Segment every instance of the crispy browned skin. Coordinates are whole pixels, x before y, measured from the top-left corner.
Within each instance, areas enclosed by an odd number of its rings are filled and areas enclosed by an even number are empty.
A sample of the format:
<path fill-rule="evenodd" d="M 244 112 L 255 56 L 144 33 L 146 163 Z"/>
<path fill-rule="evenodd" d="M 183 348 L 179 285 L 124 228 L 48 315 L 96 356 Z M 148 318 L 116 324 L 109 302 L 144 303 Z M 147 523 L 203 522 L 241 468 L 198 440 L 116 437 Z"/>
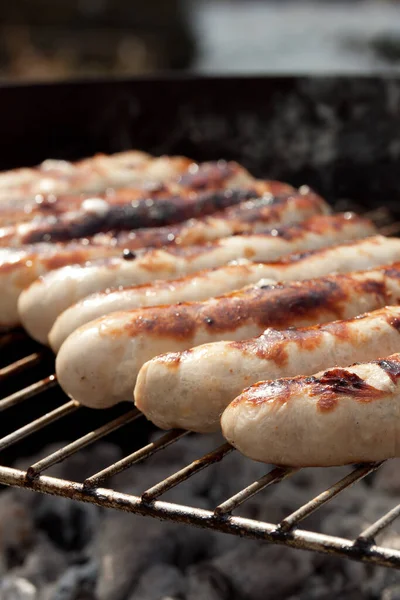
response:
<path fill-rule="evenodd" d="M 279 330 L 269 329 L 265 334 L 248 340 L 229 342 L 229 345 L 240 350 L 242 354 L 256 355 L 261 358 L 274 361 L 279 366 L 284 367 L 288 361 L 288 342 L 296 344 L 298 352 L 315 350 L 320 346 L 323 340 L 320 334 L 321 330 L 328 332 L 338 339 L 343 340 L 350 340 L 353 334 L 352 325 L 357 321 L 368 316 L 368 312 L 353 319 L 349 319 L 311 327 L 307 327 L 307 336 L 304 336 L 301 328 L 286 329 L 284 338 Z M 377 295 L 383 296 L 387 302 L 391 299 L 391 295 L 385 292 L 384 283 L 380 285 L 370 282 L 363 284 L 363 289 L 369 293 L 376 290 Z M 385 316 L 384 311 L 380 311 L 389 325 L 400 332 L 400 320 L 389 314 Z M 384 274 L 390 273 L 400 273 L 400 263 L 396 263 L 392 268 L 383 267 L 373 271 L 380 271 Z"/>
<path fill-rule="evenodd" d="M 324 413 L 333 411 L 337 408 L 341 395 L 352 398 L 361 403 L 368 403 L 383 397 L 388 393 L 367 383 L 360 377 L 344 368 L 332 368 L 318 376 L 283 378 L 275 381 L 261 382 L 253 385 L 245 390 L 242 395 L 234 400 L 231 405 L 236 406 L 244 402 L 257 405 L 265 403 L 265 398 L 260 391 L 267 390 L 269 407 L 279 409 L 280 405 L 290 402 L 292 396 L 296 396 L 305 391 L 312 397 L 318 397 L 316 407 L 319 412 Z M 400 376 L 400 355 L 396 354 L 386 359 L 369 362 L 378 366 L 387 373 L 395 384 Z"/>
<path fill-rule="evenodd" d="M 292 212 L 297 211 L 308 217 L 311 213 L 320 214 L 328 212 L 327 204 L 318 196 L 311 192 L 306 194 L 300 194 L 296 193 L 277 196 L 266 195 L 243 202 L 236 206 L 226 208 L 212 215 L 198 219 L 191 219 L 182 223 L 162 227 L 144 228 L 127 233 L 123 232 L 116 235 L 119 245 L 125 244 L 131 249 L 166 246 L 173 244 L 184 245 L 202 244 L 208 241 L 232 235 L 250 233 L 256 225 L 258 232 L 267 231 L 269 224 L 282 221 L 282 215 L 290 201 Z M 219 224 L 227 226 L 222 235 L 218 235 Z"/>
<path fill-rule="evenodd" d="M 151 249 L 141 248 L 136 251 L 136 241 L 124 233 L 119 236 L 104 236 L 102 241 L 96 237 L 87 244 L 85 240 L 58 244 L 51 244 L 41 243 L 24 246 L 22 260 L 4 261 L 0 264 L 0 274 L 11 272 L 18 266 L 23 266 L 28 260 L 35 262 L 39 257 L 42 265 L 46 263 L 49 271 L 69 264 L 83 264 L 92 258 L 87 250 L 93 248 L 104 249 L 104 258 L 100 259 L 96 258 L 96 264 L 104 263 L 111 269 L 118 268 L 119 263 L 114 261 L 112 257 L 120 255 L 126 260 L 130 261 L 143 256 L 150 256 L 149 260 L 142 266 L 152 272 Z M 345 214 L 332 216 L 317 215 L 299 224 L 286 226 L 274 230 L 274 237 L 293 240 L 297 237 L 301 237 L 310 231 L 322 233 L 328 229 L 334 228 L 339 230 L 347 224 L 350 219 L 361 224 L 365 223 L 366 228 L 371 229 L 371 222 L 366 218 Z M 190 246 L 183 246 L 172 244 L 167 248 L 168 254 L 185 258 L 190 261 L 202 255 L 219 246 L 224 240 L 218 240 L 211 243 L 201 244 Z M 272 264 L 282 267 L 307 257 L 320 250 L 289 254 L 286 258 Z M 258 237 L 262 240 L 264 234 L 251 234 L 251 238 Z M 158 257 L 156 268 L 160 269 L 160 262 Z M 66 256 L 74 256 L 74 260 L 68 260 Z M 247 258 L 252 259 L 250 252 Z M 18 250 L 10 249 L 11 253 Z M 357 239 L 354 243 L 358 243 Z"/>
<path fill-rule="evenodd" d="M 226 208 L 217 212 L 211 216 L 193 219 L 178 224 L 159 227 L 146 227 L 129 232 L 115 234 L 120 244 L 126 242 L 131 249 L 146 247 L 159 247 L 173 243 L 185 244 L 202 243 L 208 240 L 231 234 L 250 232 L 256 224 L 260 228 L 260 223 L 266 225 L 282 221 L 282 214 L 288 211 L 287 206 L 290 201 L 291 209 L 308 216 L 313 213 L 327 213 L 329 209 L 325 202 L 315 194 L 310 192 L 305 194 L 296 193 L 273 196 L 268 193 L 252 200 L 243 201 L 239 205 Z M 16 246 L 45 241 L 68 241 L 72 239 L 87 237 L 93 230 L 106 231 L 124 229 L 131 229 L 130 224 L 136 224 L 135 208 L 130 205 L 124 206 L 112 207 L 104 214 L 88 214 L 81 220 L 81 216 L 63 217 L 53 224 L 52 220 L 41 222 L 32 222 L 27 232 L 26 225 L 15 225 L 0 229 L 0 246 Z M 237 198 L 240 194 L 244 198 L 254 195 L 252 190 L 235 190 L 230 193 Z M 102 241 L 102 237 L 93 236 L 93 242 Z M 154 216 L 160 208 L 158 204 L 154 204 Z M 224 226 L 228 229 L 222 231 L 222 235 L 218 233 L 220 226 Z M 299 220 L 297 213 L 294 221 Z"/>
<path fill-rule="evenodd" d="M 316 215 L 300 223 L 282 226 L 273 229 L 273 234 L 275 238 L 289 241 L 293 241 L 305 236 L 309 231 L 318 235 L 322 235 L 328 230 L 333 228 L 337 231 L 342 231 L 351 220 L 354 223 L 364 224 L 368 235 L 374 234 L 374 227 L 369 219 L 350 213 L 343 213 L 332 216 L 330 215 Z M 224 240 L 217 240 L 212 242 L 187 246 L 182 246 L 177 244 L 173 244 L 167 248 L 168 253 L 177 256 L 184 257 L 189 260 L 194 259 L 199 256 L 208 252 L 210 248 L 216 248 L 220 245 L 224 245 Z M 289 258 L 282 259 L 281 264 L 284 264 L 286 260 L 292 262 L 304 257 L 308 256 L 314 251 L 305 251 L 307 252 L 291 254 Z M 252 238 L 259 237 L 261 241 L 263 237 L 270 230 L 266 224 L 265 231 L 260 231 L 255 234 L 251 233 Z M 123 245 L 122 241 L 130 238 L 124 234 L 117 236 L 120 245 Z M 254 259 L 254 253 L 250 248 L 246 258 L 250 260 Z M 151 263 L 149 263 L 148 269 L 151 270 Z M 130 247 L 128 242 L 125 247 Z M 147 252 L 144 248 L 143 252 Z M 140 256 L 140 252 L 136 255 Z"/>
<path fill-rule="evenodd" d="M 225 437 L 239 450 L 251 458 L 269 463 L 299 467 L 312 466 L 328 466 L 380 461 L 400 455 L 399 399 L 400 367 L 400 354 L 396 353 L 376 360 L 356 363 L 345 367 L 334 367 L 309 376 L 301 376 L 264 381 L 247 388 L 226 408 L 221 418 L 222 429 Z"/>
<path fill-rule="evenodd" d="M 262 188 L 273 194 L 294 192 L 294 188 L 286 184 L 274 181 L 266 182 L 256 182 L 239 164 L 232 162 L 219 161 L 214 163 L 191 164 L 189 168 L 185 168 L 181 177 L 165 181 L 138 185 L 134 187 L 107 190 L 100 194 L 79 194 L 71 195 L 37 194 L 34 201 L 0 203 L 0 224 L 5 225 L 13 223 L 30 221 L 34 218 L 65 217 L 72 211 L 82 211 L 81 220 L 85 216 L 82 206 L 85 201 L 94 197 L 104 200 L 110 207 L 110 221 L 124 218 L 123 207 L 127 208 L 125 218 L 136 219 L 136 228 L 174 223 L 193 217 L 210 214 L 216 211 L 235 204 L 245 199 L 254 197 L 262 193 Z M 54 239 L 68 239 L 66 230 L 61 238 L 61 232 L 56 231 Z M 85 225 L 89 231 L 84 235 L 91 235 L 90 230 L 94 228 L 94 223 L 89 220 Z M 257 189 L 250 187 L 252 181 Z M 198 168 L 195 173 L 193 167 Z M 77 213 L 75 220 L 79 217 Z"/>
<path fill-rule="evenodd" d="M 321 310 L 325 314 L 329 311 L 336 320 L 344 317 L 346 305 L 352 294 L 373 293 L 382 298 L 381 305 L 390 304 L 390 295 L 383 283 L 356 281 L 349 275 L 344 274 L 299 282 L 288 282 L 249 288 L 220 296 L 217 302 L 181 303 L 177 305 L 158 307 L 147 307 L 136 311 L 140 316 L 130 321 L 125 332 L 132 337 L 145 334 L 156 337 L 169 337 L 177 339 L 194 337 L 197 329 L 205 325 L 211 330 L 220 334 L 237 329 L 238 325 L 245 326 L 247 321 L 255 321 L 260 328 L 272 326 L 276 328 L 287 328 L 294 322 L 298 323 L 300 317 L 310 320 L 318 321 L 318 315 Z M 107 333 L 113 334 L 111 330 L 107 327 Z M 400 267 L 396 272 L 400 278 Z M 103 321 L 107 323 L 107 315 Z M 129 313 L 135 314 L 135 309 Z"/>

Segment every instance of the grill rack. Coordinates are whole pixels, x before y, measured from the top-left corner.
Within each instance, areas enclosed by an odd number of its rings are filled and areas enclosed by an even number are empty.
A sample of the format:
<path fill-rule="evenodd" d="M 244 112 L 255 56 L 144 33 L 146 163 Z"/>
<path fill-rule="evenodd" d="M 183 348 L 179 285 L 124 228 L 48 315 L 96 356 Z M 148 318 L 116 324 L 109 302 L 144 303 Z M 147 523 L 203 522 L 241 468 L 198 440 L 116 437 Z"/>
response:
<path fill-rule="evenodd" d="M 125 412 L 64 446 L 23 470 L 0 465 L 0 484 L 28 489 L 34 491 L 91 503 L 103 507 L 116 509 L 178 523 L 182 523 L 244 537 L 311 551 L 339 556 L 380 566 L 400 569 L 400 550 L 380 546 L 375 543 L 376 536 L 392 524 L 400 514 L 400 503 L 364 530 L 353 540 L 328 535 L 299 528 L 300 523 L 339 494 L 378 469 L 384 462 L 358 465 L 348 474 L 276 524 L 241 517 L 231 514 L 238 508 L 257 493 L 297 473 L 301 469 L 286 467 L 273 467 L 263 476 L 221 503 L 212 511 L 159 500 L 162 495 L 209 466 L 222 460 L 230 453 L 236 450 L 227 442 L 197 459 L 136 496 L 100 486 L 104 481 L 163 450 L 190 433 L 182 430 L 172 430 L 91 476 L 82 482 L 72 481 L 44 475 L 44 471 L 97 441 L 144 416 L 134 408 L 128 408 Z M 60 419 L 80 410 L 80 406 L 75 400 L 68 400 L 58 407 L 0 438 L 0 452 Z M 0 412 L 5 411 L 58 385 L 56 375 L 50 375 L 0 399 Z M 0 369 L 0 385 L 43 362 L 46 352 L 39 350 L 21 358 Z M 381 234 L 392 235 L 400 232 L 400 222 L 388 222 L 387 209 L 378 209 L 367 215 L 379 225 Z M 0 346 L 3 352 L 11 343 L 26 340 L 28 336 L 19 330 L 5 333 L 0 339 Z"/>

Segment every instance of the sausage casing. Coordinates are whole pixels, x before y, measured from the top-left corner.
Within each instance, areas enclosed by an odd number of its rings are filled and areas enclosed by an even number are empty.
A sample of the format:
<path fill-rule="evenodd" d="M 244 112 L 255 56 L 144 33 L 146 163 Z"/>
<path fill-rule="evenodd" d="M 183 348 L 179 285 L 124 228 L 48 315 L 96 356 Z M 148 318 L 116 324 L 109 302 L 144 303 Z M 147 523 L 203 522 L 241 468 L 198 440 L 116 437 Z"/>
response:
<path fill-rule="evenodd" d="M 144 365 L 139 373 L 135 393 L 136 406 L 161 429 L 180 428 L 203 432 L 217 430 L 220 426 L 220 416 L 228 404 L 241 393 L 243 389 L 260 381 L 311 374 L 334 365 L 345 366 L 355 361 L 368 361 L 400 350 L 400 307 L 386 307 L 358 317 L 310 327 L 278 330 L 269 328 L 258 337 L 236 342 L 223 341 L 202 345 L 180 353 L 170 353 L 156 357 Z"/>
<path fill-rule="evenodd" d="M 327 466 L 379 461 L 400 456 L 400 353 L 388 357 L 343 368 L 335 367 L 309 377 L 301 376 L 262 382 L 248 388 L 227 407 L 221 418 L 222 431 L 227 440 L 247 456 L 263 462 L 295 466 Z"/>
<path fill-rule="evenodd" d="M 144 308 L 125 312 L 116 312 L 91 322 L 75 331 L 65 340 L 57 356 L 56 366 L 59 383 L 66 392 L 82 403 L 94 406 L 108 406 L 131 397 L 139 370 L 146 361 L 165 352 L 182 351 L 203 343 L 224 340 L 243 340 L 262 333 L 268 326 L 283 329 L 292 326 L 304 326 L 347 318 L 393 303 L 398 303 L 400 298 L 400 265 L 389 270 L 327 276 L 322 278 L 297 282 L 275 283 L 261 282 L 238 291 L 205 301 Z"/>
<path fill-rule="evenodd" d="M 49 333 L 48 328 L 49 319 L 39 318 L 35 311 L 21 315 L 23 325 L 32 336 L 43 343 L 49 342 L 53 350 L 57 352 L 64 341 L 74 330 L 90 321 L 112 312 L 162 304 L 171 304 L 204 300 L 258 282 L 262 277 L 279 281 L 300 280 L 326 275 L 330 273 L 344 273 L 389 264 L 400 259 L 400 239 L 376 236 L 367 239 L 288 256 L 284 260 L 273 263 L 252 263 L 244 259 L 225 266 L 206 270 L 182 278 L 171 280 L 159 280 L 148 284 L 112 289 L 90 295 L 68 308 L 57 317 Z"/>
<path fill-rule="evenodd" d="M 113 259 L 107 262 L 66 269 L 60 269 L 37 281 L 22 294 L 19 303 L 19 312 L 23 321 L 33 323 L 37 322 L 40 326 L 30 327 L 31 333 L 42 341 L 46 341 L 48 333 L 58 315 L 74 303 L 94 292 L 123 285 L 139 285 L 161 279 L 174 279 L 204 269 L 225 265 L 234 260 L 245 258 L 255 261 L 273 261 L 293 251 L 316 249 L 345 240 L 363 238 L 376 232 L 374 226 L 366 219 L 347 213 L 333 216 L 319 215 L 312 217 L 301 223 L 282 227 L 263 234 L 231 236 L 208 244 L 182 247 L 178 245 L 163 249 L 145 250 L 127 255 L 126 259 Z M 0 266 L 0 286 L 1 284 L 1 264 Z"/>

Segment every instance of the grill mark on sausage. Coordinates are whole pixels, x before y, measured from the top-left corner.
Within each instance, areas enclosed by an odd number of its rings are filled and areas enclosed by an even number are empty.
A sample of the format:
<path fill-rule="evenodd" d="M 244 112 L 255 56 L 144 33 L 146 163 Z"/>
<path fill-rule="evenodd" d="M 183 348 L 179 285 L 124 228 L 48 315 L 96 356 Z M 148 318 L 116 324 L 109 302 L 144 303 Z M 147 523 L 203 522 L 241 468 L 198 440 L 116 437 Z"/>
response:
<path fill-rule="evenodd" d="M 200 216 L 200 221 L 206 226 L 213 227 L 206 215 L 217 210 L 213 217 L 232 222 L 233 233 L 240 233 L 249 230 L 251 225 L 259 221 L 266 223 L 279 220 L 282 209 L 291 199 L 295 203 L 300 211 L 308 207 L 323 210 L 323 200 L 313 194 L 309 196 L 298 194 L 283 194 L 275 197 L 270 194 L 260 195 L 254 188 L 240 189 L 215 191 L 190 198 L 177 196 L 167 199 L 158 199 L 155 203 L 151 197 L 139 199 L 131 204 L 110 204 L 106 212 L 100 214 L 79 212 L 73 217 L 66 215 L 60 217 L 57 222 L 48 222 L 37 223 L 34 230 L 21 236 L 21 243 L 37 243 L 41 241 L 66 241 L 74 238 L 85 237 L 112 230 L 117 231 L 132 229 L 136 230 L 126 239 L 132 248 L 151 246 L 158 247 L 172 243 L 176 237 L 185 233 L 190 236 L 190 229 L 198 225 L 197 221 L 172 225 L 178 221 Z M 14 228 L 9 229 L 11 235 Z M 200 234 L 199 242 L 203 241 Z"/>
<path fill-rule="evenodd" d="M 116 235 L 117 244 L 126 243 L 129 248 L 136 249 L 147 247 L 160 247 L 176 243 L 181 245 L 198 244 L 207 241 L 208 232 L 218 227 L 218 220 L 230 227 L 232 234 L 242 234 L 246 232 L 251 232 L 252 225 L 256 222 L 266 223 L 280 220 L 284 211 L 289 210 L 290 202 L 299 210 L 313 207 L 315 203 L 313 199 L 308 200 L 303 194 L 292 195 L 263 197 L 242 203 L 237 206 L 228 209 L 200 219 L 193 219 L 179 224 L 153 228 L 138 229 L 128 233 Z"/>
<path fill-rule="evenodd" d="M 240 404 L 244 401 L 249 404 L 256 405 L 268 402 L 270 407 L 278 408 L 289 400 L 294 388 L 302 378 L 299 375 L 298 377 L 277 379 L 266 382 L 259 382 L 244 390 L 241 395 L 240 395 L 231 402 L 231 406 L 235 406 Z"/>
<path fill-rule="evenodd" d="M 261 330 L 269 327 L 286 328 L 293 322 L 302 318 L 320 320 L 328 315 L 338 319 L 342 317 L 347 302 L 357 287 L 357 293 L 362 294 L 364 282 L 354 282 L 346 276 L 336 277 L 332 276 L 305 282 L 289 282 L 283 286 L 268 286 L 267 290 L 253 285 L 240 292 L 233 292 L 219 297 L 216 301 L 204 302 L 183 303 L 178 306 L 148 307 L 128 311 L 131 317 L 124 330 L 127 335 L 132 337 L 141 334 L 178 339 L 188 339 L 193 338 L 197 330 L 205 327 L 206 319 L 213 321 L 207 323 L 207 329 L 216 333 L 221 334 L 234 330 L 251 322 L 256 324 Z M 242 342 L 237 342 L 239 348 Z"/>
<path fill-rule="evenodd" d="M 221 209 L 232 204 L 239 203 L 258 195 L 254 189 L 240 190 L 210 192 L 200 197 L 192 198 L 189 202 L 185 197 L 173 196 L 168 199 L 159 199 L 155 201 L 147 196 L 130 204 L 110 205 L 105 213 L 86 213 L 82 211 L 74 217 L 60 216 L 56 223 L 38 225 L 36 229 L 22 237 L 21 243 L 37 243 L 41 241 L 65 241 L 75 238 L 92 236 L 100 232 L 135 229 L 156 226 L 164 226 L 200 215 L 204 215 Z"/>
<path fill-rule="evenodd" d="M 287 403 L 293 397 L 303 394 L 318 398 L 316 404 L 317 410 L 323 413 L 329 413 L 337 407 L 341 396 L 348 396 L 359 402 L 366 403 L 380 398 L 386 393 L 370 385 L 357 375 L 345 369 L 335 368 L 325 372 L 319 377 L 312 376 L 306 377 L 301 376 L 279 379 L 274 381 L 260 382 L 247 389 L 233 401 L 233 405 L 240 404 L 244 401 L 253 405 L 268 403 L 270 407 L 277 409 L 283 404 Z"/>
<path fill-rule="evenodd" d="M 369 402 L 383 396 L 385 392 L 370 385 L 357 375 L 345 369 L 337 368 L 325 372 L 322 376 L 318 378 L 312 377 L 303 379 L 307 385 L 311 382 L 310 396 L 319 396 L 317 403 L 317 409 L 323 412 L 328 412 L 333 410 L 337 407 L 340 395 L 350 396 L 360 402 Z"/>
<path fill-rule="evenodd" d="M 209 162 L 198 165 L 194 163 L 185 173 L 178 178 L 178 182 L 180 185 L 194 189 L 202 189 L 207 188 L 210 184 L 214 184 L 214 185 L 232 177 L 242 170 L 238 163 L 231 161 L 220 160 L 216 162 Z"/>
<path fill-rule="evenodd" d="M 351 325 L 354 321 L 368 317 L 367 313 L 345 322 L 337 321 L 304 329 L 286 327 L 284 333 L 278 330 L 269 329 L 254 339 L 230 342 L 229 345 L 244 354 L 255 355 L 263 360 L 271 360 L 280 366 L 284 366 L 288 359 L 288 344 L 292 342 L 297 345 L 299 351 L 312 351 L 321 345 L 323 339 L 322 332 L 326 332 L 337 338 L 344 340 L 350 339 L 352 330 Z M 321 295 L 321 290 L 312 291 L 316 302 L 320 302 L 321 310 L 336 310 L 336 315 L 340 312 L 345 303 L 354 294 L 358 295 L 374 293 L 381 299 L 380 305 L 386 304 L 387 296 L 387 289 L 383 280 L 373 281 L 369 279 L 362 281 L 353 280 L 351 275 L 343 275 L 320 278 L 321 284 L 327 286 Z M 338 285 L 337 290 L 342 289 L 343 297 L 341 301 L 337 291 L 336 298 L 330 295 L 328 283 L 332 281 Z M 287 302 L 290 304 L 290 312 L 294 306 L 301 309 L 301 296 L 294 305 L 288 298 Z M 289 286 L 293 287 L 296 283 L 288 283 L 284 285 L 278 284 L 281 289 L 288 290 Z M 272 290 L 278 287 L 272 284 L 262 288 Z M 303 282 L 308 287 L 309 282 Z M 273 327 L 281 326 L 279 323 Z M 310 305 L 312 301 L 312 295 L 310 301 Z M 297 315 L 302 313 L 297 311 Z"/>
<path fill-rule="evenodd" d="M 400 362 L 392 359 L 388 359 L 384 360 L 374 361 L 390 378 L 395 384 L 400 376 Z"/>
<path fill-rule="evenodd" d="M 329 248 L 307 250 L 298 252 L 294 252 L 285 256 L 283 258 L 273 262 L 273 265 L 279 268 L 289 267 L 295 262 L 301 263 L 301 261 L 308 259 L 315 255 L 322 258 L 326 254 L 331 252 L 333 248 Z M 353 248 L 363 244 L 368 240 L 368 243 L 379 245 L 381 240 L 372 238 L 368 238 L 366 239 L 355 240 L 351 242 L 352 249 Z M 349 246 L 349 242 L 344 242 L 339 244 L 335 244 L 338 248 L 343 247 Z"/>
<path fill-rule="evenodd" d="M 251 233 L 242 237 L 243 241 L 256 239 L 260 240 L 280 238 L 292 241 L 297 238 L 305 238 L 310 232 L 317 233 L 321 236 L 332 230 L 340 230 L 344 228 L 348 225 L 349 220 L 342 215 L 328 216 L 318 215 L 310 218 L 298 225 L 294 225 L 282 226 L 281 228 L 272 230 L 268 229 L 263 233 Z M 222 239 L 210 242 L 188 246 L 183 246 L 172 244 L 166 248 L 166 252 L 169 254 L 191 260 L 211 252 L 219 247 L 224 247 L 226 242 Z M 244 248 L 243 253 L 243 257 L 249 259 L 255 258 L 256 251 L 250 246 Z M 370 221 L 361 217 L 357 217 L 357 221 L 361 224 L 365 222 L 366 226 L 370 227 Z M 271 262 L 274 266 L 278 267 L 283 261 Z"/>
<path fill-rule="evenodd" d="M 389 325 L 395 329 L 400 333 L 400 317 L 392 316 L 394 315 L 390 315 L 387 317 L 387 321 Z"/>

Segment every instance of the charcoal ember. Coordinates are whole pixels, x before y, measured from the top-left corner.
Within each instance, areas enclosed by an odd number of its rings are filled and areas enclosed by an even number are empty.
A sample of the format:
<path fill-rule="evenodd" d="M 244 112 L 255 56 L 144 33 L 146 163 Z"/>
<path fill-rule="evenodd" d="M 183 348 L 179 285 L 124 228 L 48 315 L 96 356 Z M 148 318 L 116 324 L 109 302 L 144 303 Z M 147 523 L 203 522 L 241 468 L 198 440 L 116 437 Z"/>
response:
<path fill-rule="evenodd" d="M 36 537 L 35 543 L 31 549 L 23 564 L 12 571 L 14 576 L 20 577 L 29 581 L 39 589 L 49 583 L 55 582 L 67 568 L 68 562 L 66 555 L 53 545 L 47 537 L 43 533 L 39 532 Z"/>
<path fill-rule="evenodd" d="M 98 576 L 98 564 L 94 561 L 70 566 L 58 581 L 53 591 L 52 600 L 96 600 L 95 589 Z"/>
<path fill-rule="evenodd" d="M 381 597 L 380 595 L 380 600 L 400 600 L 400 585 L 396 585 L 388 587 L 384 590 L 383 591 Z"/>
<path fill-rule="evenodd" d="M 320 554 L 316 554 L 312 556 L 314 571 L 315 573 L 306 586 L 302 591 L 304 600 L 306 600 L 304 595 L 308 590 L 309 585 L 313 590 L 314 582 L 316 586 L 316 590 L 320 589 L 321 598 L 336 598 L 342 595 L 346 598 L 360 598 L 361 599 L 375 597 L 370 592 L 365 585 L 369 578 L 369 574 L 371 571 L 371 566 L 332 555 Z M 330 596 L 328 592 L 335 595 Z"/>
<path fill-rule="evenodd" d="M 397 497 L 400 493 L 400 459 L 393 459 L 388 461 L 387 461 L 380 467 L 375 476 L 373 486 L 377 490 Z"/>
<path fill-rule="evenodd" d="M 289 596 L 287 600 L 337 600 L 337 589 L 333 585 L 332 579 L 329 583 L 322 577 L 318 575 L 315 575 L 309 579 L 306 586 L 294 594 Z"/>
<path fill-rule="evenodd" d="M 398 572 L 395 570 L 386 569 L 381 567 L 371 567 L 365 570 L 367 574 L 364 579 L 363 590 L 366 598 L 377 598 L 382 599 L 386 596 L 397 598 L 396 594 L 399 590 L 399 579 Z"/>
<path fill-rule="evenodd" d="M 6 490 L 0 494 L 0 575 L 5 569 L 9 569 L 22 564 L 35 540 L 35 530 L 32 516 L 27 508 L 19 500 L 13 490 Z"/>
<path fill-rule="evenodd" d="M 153 566 L 146 570 L 140 578 L 134 591 L 130 596 L 128 600 L 158 600 L 166 598 L 181 598 L 185 597 L 186 583 L 183 573 L 178 569 L 171 565 L 161 563 Z"/>
<path fill-rule="evenodd" d="M 1 600 L 37 600 L 37 589 L 32 583 L 25 579 L 11 575 L 7 575 L 0 580 L 0 594 Z"/>
<path fill-rule="evenodd" d="M 268 545 L 252 541 L 242 540 L 234 550 L 212 560 L 211 564 L 226 578 L 238 598 L 248 598 L 252 600 L 264 600 L 280 598 L 284 598 L 297 590 L 300 586 L 305 585 L 313 572 L 312 558 L 310 554 L 279 546 Z"/>
<path fill-rule="evenodd" d="M 228 579 L 216 568 L 212 565 L 208 564 L 195 565 L 188 570 L 187 595 L 185 600 L 230 600 L 235 597 Z"/>
<path fill-rule="evenodd" d="M 208 556 L 210 551 L 209 544 L 210 539 L 207 531 L 196 530 L 186 526 L 166 523 L 129 514 L 117 512 L 110 512 L 105 515 L 97 534 L 92 544 L 92 553 L 98 561 L 100 566 L 100 573 L 96 592 L 99 600 L 124 600 L 127 594 L 133 592 L 142 574 L 150 567 L 162 563 L 172 564 L 183 569 L 189 564 Z"/>
<path fill-rule="evenodd" d="M 34 517 L 36 525 L 49 536 L 50 539 L 59 547 L 67 551 L 83 549 L 89 543 L 93 536 L 95 531 L 99 524 L 101 510 L 92 504 L 82 503 L 65 498 L 55 498 L 51 496 L 39 495 L 34 506 Z"/>
<path fill-rule="evenodd" d="M 355 538 L 365 529 L 393 508 L 395 505 L 393 498 L 379 493 L 369 494 L 367 488 L 361 485 L 352 488 L 341 494 L 335 503 L 331 507 L 331 511 L 323 523 L 323 532 L 331 535 L 335 535 L 340 537 Z M 379 538 L 380 543 L 384 543 L 385 536 L 397 533 L 400 537 L 400 524 L 395 523 L 386 531 Z"/>
<path fill-rule="evenodd" d="M 79 550 L 85 547 L 90 541 L 99 521 L 101 509 L 93 505 L 39 494 L 26 494 L 26 490 L 15 490 L 18 499 L 33 515 L 37 527 L 43 530 L 56 545 L 66 550 Z M 121 457 L 121 450 L 112 444 L 102 442 L 94 448 L 89 448 L 73 455 L 63 462 L 53 466 L 48 472 L 53 476 L 70 480 L 82 481 L 102 468 L 111 464 Z M 50 454 L 65 444 L 58 443 L 47 446 L 38 455 L 28 458 L 20 459 L 16 464 L 16 468 L 25 469 L 31 464 Z M 112 480 L 106 483 L 113 484 Z"/>

